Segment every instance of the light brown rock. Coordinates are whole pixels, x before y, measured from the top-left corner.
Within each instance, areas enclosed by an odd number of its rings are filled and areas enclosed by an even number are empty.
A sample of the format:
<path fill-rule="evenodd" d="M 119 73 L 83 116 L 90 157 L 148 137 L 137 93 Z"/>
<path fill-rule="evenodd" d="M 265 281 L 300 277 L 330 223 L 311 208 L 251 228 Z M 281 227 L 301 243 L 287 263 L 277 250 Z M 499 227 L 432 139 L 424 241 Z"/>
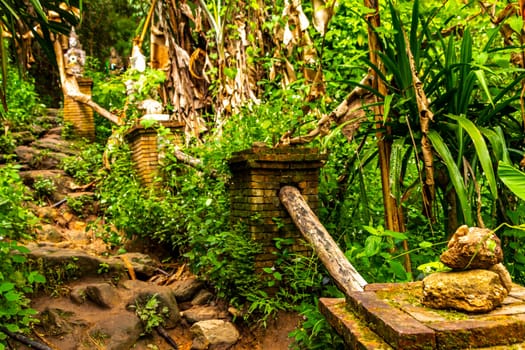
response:
<path fill-rule="evenodd" d="M 210 349 L 219 346 L 225 349 L 236 343 L 240 336 L 239 332 L 232 323 L 221 320 L 208 320 L 206 321 L 201 321 L 194 324 L 190 329 L 193 339 L 191 349 L 195 350 Z"/>
<path fill-rule="evenodd" d="M 488 269 L 492 266 L 502 262 L 503 258 L 500 239 L 491 230 L 477 227 L 469 227 L 463 224 L 453 235 L 448 244 L 448 249 L 440 255 L 440 259 L 443 264 L 453 269 Z"/>
<path fill-rule="evenodd" d="M 486 270 L 477 269 L 457 272 L 441 272 L 432 274 L 426 277 L 423 281 L 423 298 L 422 303 L 426 306 L 439 309 L 454 309 L 462 311 L 477 313 L 488 312 L 501 305 L 508 293 L 507 289 L 503 285 L 497 273 Z"/>
<path fill-rule="evenodd" d="M 221 319 L 225 318 L 229 315 L 216 306 L 195 306 L 183 312 L 182 311 L 182 316 L 191 324 L 201 321 L 209 320 L 214 319 Z"/>

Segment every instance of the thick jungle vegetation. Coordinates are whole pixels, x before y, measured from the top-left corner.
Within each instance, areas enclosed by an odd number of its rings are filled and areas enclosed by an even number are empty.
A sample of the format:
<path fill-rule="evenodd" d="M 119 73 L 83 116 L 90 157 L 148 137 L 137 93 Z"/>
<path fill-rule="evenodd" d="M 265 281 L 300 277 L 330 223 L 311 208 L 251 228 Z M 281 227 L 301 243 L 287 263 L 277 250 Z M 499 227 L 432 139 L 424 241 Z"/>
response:
<path fill-rule="evenodd" d="M 264 320 L 277 309 L 296 309 L 308 316 L 304 326 L 293 334 L 298 348 L 310 349 L 343 346 L 315 308 L 317 297 L 341 295 L 316 257 L 295 257 L 286 250 L 287 240 L 274 242 L 280 250 L 279 265 L 265 272 L 284 282 L 275 296 L 266 295 L 261 284 L 274 282 L 253 277 L 251 261 L 258 248 L 229 217 L 227 158 L 234 152 L 250 147 L 253 142 L 314 147 L 329 154 L 320 179 L 321 220 L 346 255 L 368 282 L 411 281 L 439 268 L 438 258 L 450 234 L 461 224 L 492 228 L 502 238 L 506 265 L 517 283 L 525 283 L 525 174 L 518 169 L 524 166 L 525 97 L 524 3 L 489 1 L 354 1 L 204 0 L 110 1 L 97 0 L 69 1 L 65 7 L 52 0 L 24 0 L 24 6 L 16 6 L 17 0 L 0 0 L 5 43 L 2 47 L 2 111 L 3 132 L 0 141 L 4 165 L 0 170 L 0 254 L 7 263 L 0 266 L 0 320 L 9 322 L 11 332 L 25 328 L 31 320 L 25 295 L 43 276 L 22 269 L 24 258 L 7 254 L 13 249 L 23 250 L 15 242 L 31 234 L 31 214 L 20 205 L 24 195 L 9 156 L 15 142 L 9 133 L 29 127 L 42 104 L 58 100 L 34 88 L 44 86 L 39 72 L 53 64 L 52 37 L 75 26 L 88 56 L 85 75 L 94 78 L 93 100 L 123 120 L 120 127 L 101 117 L 97 119 L 97 142 L 84 145 L 81 159 L 64 160 L 64 169 L 83 183 L 95 182 L 106 229 L 98 233 L 118 250 L 124 238 L 151 238 L 173 250 L 173 259 L 185 259 L 196 273 L 212 283 L 218 294 Z M 145 190 L 137 180 L 126 144 L 116 141 L 139 113 L 130 101 L 146 98 L 158 99 L 186 128 L 185 153 L 199 159 L 203 166 L 198 169 L 184 165 L 177 159 L 175 149 L 166 149 L 160 191 Z M 125 57 L 131 55 L 132 43 L 153 59 L 144 73 L 128 70 L 120 74 L 109 74 L 105 64 L 112 46 Z M 125 81 L 134 81 L 137 87 L 133 95 L 126 94 Z M 104 148 L 111 164 L 109 170 L 102 165 Z M 48 10 L 55 11 L 60 22 L 48 20 Z M 81 17 L 69 8 L 75 5 Z M 161 136 L 168 131 L 159 127 Z"/>

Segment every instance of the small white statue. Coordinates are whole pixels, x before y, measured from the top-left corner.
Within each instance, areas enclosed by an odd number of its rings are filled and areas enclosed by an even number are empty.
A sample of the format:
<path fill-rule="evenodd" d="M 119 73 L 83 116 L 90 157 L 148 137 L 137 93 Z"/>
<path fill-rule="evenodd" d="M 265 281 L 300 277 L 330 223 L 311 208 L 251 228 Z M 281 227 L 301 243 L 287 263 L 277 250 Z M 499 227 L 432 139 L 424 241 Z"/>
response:
<path fill-rule="evenodd" d="M 68 41 L 69 47 L 65 54 L 64 54 L 66 74 L 73 75 L 76 77 L 81 77 L 83 72 L 83 67 L 85 63 L 85 51 L 81 49 L 81 45 L 80 44 L 74 27 L 72 27 Z"/>

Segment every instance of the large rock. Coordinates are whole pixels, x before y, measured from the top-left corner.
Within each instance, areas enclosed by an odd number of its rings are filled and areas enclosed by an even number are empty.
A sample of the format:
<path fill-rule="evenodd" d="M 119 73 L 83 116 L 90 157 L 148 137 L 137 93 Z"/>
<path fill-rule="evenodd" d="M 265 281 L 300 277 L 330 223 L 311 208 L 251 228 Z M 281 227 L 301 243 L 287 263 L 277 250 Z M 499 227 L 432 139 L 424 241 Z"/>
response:
<path fill-rule="evenodd" d="M 208 320 L 195 323 L 190 329 L 193 339 L 191 349 L 198 350 L 218 348 L 227 349 L 237 342 L 240 336 L 239 332 L 232 323 L 221 320 Z"/>
<path fill-rule="evenodd" d="M 106 258 L 89 254 L 85 250 L 75 249 L 67 249 L 60 247 L 43 243 L 37 244 L 33 243 L 29 243 L 25 246 L 31 251 L 28 255 L 30 260 L 36 262 L 41 261 L 46 268 L 59 271 L 65 270 L 65 278 L 76 278 L 90 276 L 100 276 L 100 266 L 107 266 L 108 274 L 123 274 L 128 270 L 121 257 L 112 257 Z M 135 271 L 142 276 L 147 277 L 154 272 L 155 266 L 152 259 L 142 254 L 135 253 L 126 255 L 132 266 Z"/>
<path fill-rule="evenodd" d="M 183 302 L 188 301 L 192 299 L 199 290 L 204 286 L 203 282 L 195 278 L 191 278 L 183 280 L 176 281 L 168 285 L 172 290 L 178 302 Z"/>
<path fill-rule="evenodd" d="M 228 313 L 222 310 L 216 306 L 196 306 L 182 312 L 183 317 L 185 318 L 188 323 L 192 324 L 201 321 L 216 319 L 223 319 L 228 317 Z"/>
<path fill-rule="evenodd" d="M 116 287 L 108 283 L 98 283 L 87 286 L 85 289 L 85 295 L 92 301 L 99 306 L 103 308 L 111 308 L 117 305 L 120 298 L 116 291 Z"/>
<path fill-rule="evenodd" d="M 441 272 L 432 274 L 426 277 L 423 281 L 423 298 L 422 303 L 426 306 L 439 309 L 454 309 L 462 311 L 478 313 L 484 312 L 488 312 L 501 305 L 503 301 L 508 294 L 507 290 L 502 283 L 498 274 L 491 271 L 478 269 L 458 272 Z"/>
<path fill-rule="evenodd" d="M 138 280 L 127 280 L 122 283 L 122 286 L 128 290 L 132 296 L 127 302 L 128 308 L 131 306 L 135 308 L 137 304 L 144 305 L 153 297 L 156 297 L 159 303 L 159 311 L 166 307 L 167 311 L 167 315 L 163 315 L 165 323 L 164 328 L 174 328 L 180 321 L 181 317 L 178 305 L 171 289 L 165 286 L 154 285 Z"/>
<path fill-rule="evenodd" d="M 89 332 L 89 338 L 103 344 L 102 349 L 109 350 L 126 350 L 133 349 L 135 344 L 139 339 L 143 331 L 143 327 L 139 319 L 134 313 L 122 310 L 120 312 L 108 315 L 97 323 Z"/>
<path fill-rule="evenodd" d="M 440 255 L 440 259 L 445 265 L 453 269 L 488 269 L 492 266 L 502 262 L 503 258 L 500 239 L 491 230 L 477 227 L 469 227 L 463 224 L 453 235 L 448 244 L 448 249 Z"/>

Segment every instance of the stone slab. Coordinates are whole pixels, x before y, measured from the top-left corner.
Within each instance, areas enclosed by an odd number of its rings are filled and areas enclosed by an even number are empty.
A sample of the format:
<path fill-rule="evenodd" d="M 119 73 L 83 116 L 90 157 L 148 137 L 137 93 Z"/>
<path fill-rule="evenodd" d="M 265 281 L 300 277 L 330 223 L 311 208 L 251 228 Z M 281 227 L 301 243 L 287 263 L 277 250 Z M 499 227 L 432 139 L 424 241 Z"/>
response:
<path fill-rule="evenodd" d="M 326 317 L 328 321 L 344 339 L 346 345 L 353 349 L 367 350 L 380 349 L 389 350 L 394 348 L 390 346 L 381 338 L 367 327 L 352 313 L 347 311 L 345 299 L 341 298 L 321 298 L 319 301 L 319 307 L 321 312 Z"/>
<path fill-rule="evenodd" d="M 345 299 L 321 299 L 319 305 L 320 310 L 330 323 L 344 339 L 349 349 L 383 349 L 383 347 L 374 347 L 373 343 L 389 346 L 393 349 L 436 349 L 440 350 L 463 349 L 525 349 L 525 287 L 513 284 L 513 289 L 502 305 L 489 313 L 479 314 L 472 314 L 455 311 L 437 310 L 421 305 L 422 291 L 421 281 L 410 283 L 400 283 L 372 284 L 367 285 L 364 292 L 353 292 Z"/>
<path fill-rule="evenodd" d="M 422 323 L 400 309 L 380 299 L 375 292 L 352 292 L 346 299 L 347 308 L 355 312 L 368 323 L 370 328 L 380 336 L 395 349 L 413 350 L 420 349 L 434 349 L 436 340 L 434 331 Z"/>

